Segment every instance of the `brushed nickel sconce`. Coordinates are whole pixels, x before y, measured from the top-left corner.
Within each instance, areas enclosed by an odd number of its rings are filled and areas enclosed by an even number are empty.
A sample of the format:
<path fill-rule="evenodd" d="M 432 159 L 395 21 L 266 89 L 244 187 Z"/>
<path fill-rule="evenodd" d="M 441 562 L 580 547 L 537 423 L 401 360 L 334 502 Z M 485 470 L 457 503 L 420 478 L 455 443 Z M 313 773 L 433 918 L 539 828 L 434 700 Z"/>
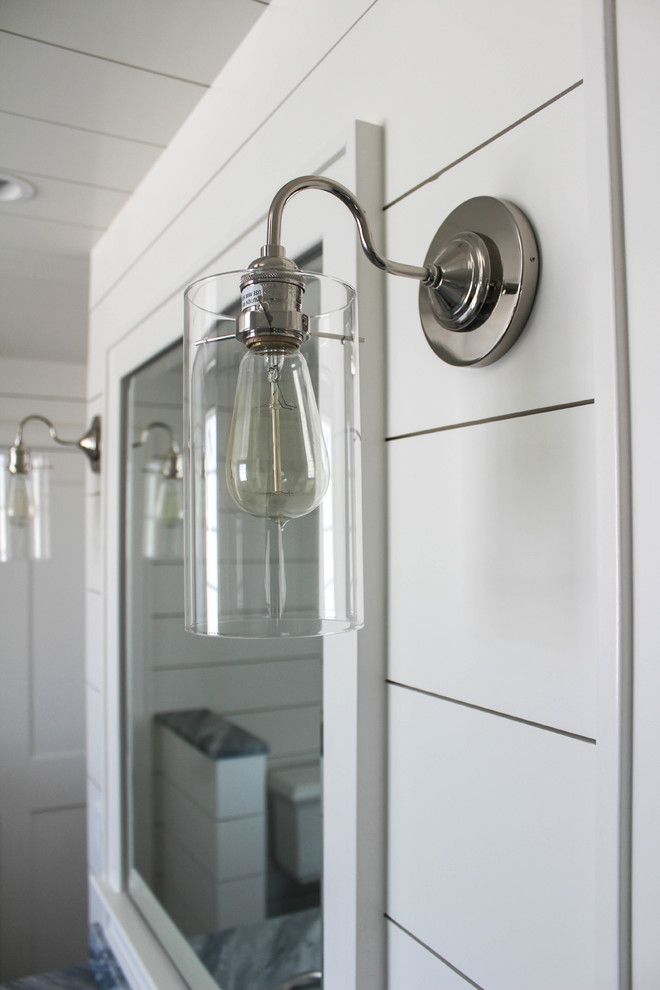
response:
<path fill-rule="evenodd" d="M 60 437 L 53 423 L 42 414 L 31 414 L 22 419 L 18 426 L 14 442 L 9 448 L 7 455 L 0 455 L 0 520 L 0 562 L 18 559 L 44 560 L 50 557 L 49 462 L 42 455 L 33 455 L 23 440 L 24 429 L 30 421 L 39 421 L 47 427 L 50 437 L 55 443 L 82 451 L 86 456 L 93 472 L 99 473 L 101 460 L 101 417 L 94 417 L 88 430 L 79 439 L 67 440 Z"/>
<path fill-rule="evenodd" d="M 143 544 L 143 557 L 148 560 L 183 559 L 183 459 L 172 429 L 167 423 L 155 420 L 142 429 L 138 440 L 133 443 L 134 450 L 143 447 L 152 432 L 162 431 L 166 434 L 168 445 L 166 453 L 151 459 L 144 468 Z"/>
<path fill-rule="evenodd" d="M 485 366 L 501 358 L 520 336 L 531 310 L 538 281 L 538 248 L 530 222 L 515 205 L 490 197 L 477 197 L 458 206 L 438 228 L 421 267 L 386 260 L 375 247 L 365 213 L 352 192 L 333 179 L 304 175 L 285 184 L 275 195 L 268 214 L 266 245 L 245 271 L 208 277 L 186 290 L 186 347 L 188 407 L 186 449 L 190 452 L 187 503 L 189 541 L 186 558 L 186 628 L 203 634 L 237 636 L 316 635 L 360 627 L 362 620 L 360 529 L 358 351 L 354 328 L 354 289 L 336 280 L 300 270 L 286 254 L 281 237 L 283 211 L 291 196 L 309 188 L 331 193 L 348 208 L 356 222 L 361 246 L 370 263 L 387 273 L 419 281 L 420 325 L 433 352 L 454 366 Z M 318 549 L 318 560 L 296 575 L 297 594 L 287 598 L 285 572 L 298 566 L 294 553 L 285 568 L 282 529 L 317 510 L 327 544 Z M 265 573 L 249 587 L 242 562 L 235 559 L 247 541 L 242 533 L 224 542 L 217 535 L 231 530 L 228 520 L 236 510 L 263 523 L 266 550 Z M 227 375 L 237 344 L 241 356 L 230 427 L 222 422 L 227 395 L 218 395 L 218 381 Z M 314 384 L 304 354 L 321 362 L 321 345 L 333 341 L 343 347 L 343 359 L 328 358 Z M 240 311 L 237 317 L 228 317 L 233 299 L 240 287 Z"/>
<path fill-rule="evenodd" d="M 264 331 L 271 333 L 273 326 L 261 300 L 267 301 L 272 313 L 279 321 L 276 333 L 297 337 L 299 321 L 280 303 L 288 294 L 273 286 L 291 284 L 276 277 L 277 270 L 297 268 L 286 256 L 281 243 L 282 213 L 290 197 L 303 190 L 314 189 L 332 194 L 347 207 L 355 219 L 362 249 L 371 263 L 387 273 L 420 281 L 419 310 L 423 331 L 433 351 L 446 362 L 459 366 L 483 366 L 498 360 L 517 340 L 531 311 L 538 280 L 538 247 L 532 227 L 523 212 L 511 203 L 491 197 L 476 197 L 459 205 L 438 228 L 421 267 L 393 262 L 383 257 L 375 247 L 365 213 L 352 192 L 335 180 L 311 175 L 293 179 L 280 189 L 271 203 L 267 224 L 267 240 L 260 257 L 249 265 L 255 276 L 240 287 L 255 286 L 249 294 L 243 293 L 242 331 L 246 345 L 251 346 Z M 299 300 L 294 310 L 300 312 Z"/>

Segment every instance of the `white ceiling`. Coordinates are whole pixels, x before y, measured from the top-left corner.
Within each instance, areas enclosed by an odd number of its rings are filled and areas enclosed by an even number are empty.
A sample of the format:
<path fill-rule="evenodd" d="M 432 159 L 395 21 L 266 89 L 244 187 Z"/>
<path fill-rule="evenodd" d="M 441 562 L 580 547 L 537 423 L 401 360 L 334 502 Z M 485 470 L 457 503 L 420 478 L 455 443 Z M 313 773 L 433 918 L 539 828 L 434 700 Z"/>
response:
<path fill-rule="evenodd" d="M 83 362 L 85 357 L 88 252 L 209 86 L 265 8 L 264 0 L 63 0 L 0 0 L 0 171 L 26 178 L 38 189 L 33 200 L 0 204 L 0 356 Z"/>

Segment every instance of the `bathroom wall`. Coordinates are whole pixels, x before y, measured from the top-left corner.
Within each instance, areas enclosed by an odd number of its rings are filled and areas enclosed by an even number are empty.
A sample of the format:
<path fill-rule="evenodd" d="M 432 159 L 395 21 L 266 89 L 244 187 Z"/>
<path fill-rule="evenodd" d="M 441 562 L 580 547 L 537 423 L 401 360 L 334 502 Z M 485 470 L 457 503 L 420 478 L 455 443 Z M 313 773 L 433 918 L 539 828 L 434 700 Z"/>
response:
<path fill-rule="evenodd" d="M 607 122 L 601 4 L 591 0 L 451 4 L 428 0 L 340 0 L 334 3 L 275 0 L 96 248 L 92 260 L 88 391 L 91 411 L 103 407 L 106 356 L 114 341 L 139 332 L 149 318 L 171 319 L 184 285 L 231 244 L 247 201 L 262 203 L 356 118 L 383 125 L 385 136 L 384 218 L 388 256 L 420 262 L 438 224 L 462 199 L 485 194 L 509 198 L 526 210 L 539 235 L 542 276 L 534 311 L 520 343 L 492 368 L 453 369 L 432 356 L 418 325 L 415 284 L 387 279 L 387 430 L 389 529 L 388 685 L 389 701 L 388 894 L 385 909 L 390 990 L 487 987 L 491 990 L 605 990 L 618 986 L 620 907 L 620 725 L 617 560 L 614 317 L 594 304 L 598 284 L 609 284 L 607 227 L 593 257 L 587 252 L 596 217 L 605 224 L 611 205 L 606 170 Z M 88 703 L 94 715 L 89 762 L 91 872 L 103 873 L 104 738 L 101 706 L 103 657 L 90 643 Z M 245 179 L 258 168 L 258 189 Z M 594 358 L 595 330 L 602 347 Z"/>
<path fill-rule="evenodd" d="M 87 952 L 84 658 L 85 639 L 84 584 L 84 458 L 51 443 L 42 424 L 28 424 L 24 438 L 33 451 L 46 454 L 50 462 L 52 559 L 33 563 L 14 561 L 0 564 L 0 795 L 0 981 L 84 962 Z M 83 365 L 2 358 L 0 365 L 0 445 L 4 451 L 12 443 L 19 420 L 35 411 L 52 418 L 64 438 L 78 437 L 85 428 L 85 370 Z"/>

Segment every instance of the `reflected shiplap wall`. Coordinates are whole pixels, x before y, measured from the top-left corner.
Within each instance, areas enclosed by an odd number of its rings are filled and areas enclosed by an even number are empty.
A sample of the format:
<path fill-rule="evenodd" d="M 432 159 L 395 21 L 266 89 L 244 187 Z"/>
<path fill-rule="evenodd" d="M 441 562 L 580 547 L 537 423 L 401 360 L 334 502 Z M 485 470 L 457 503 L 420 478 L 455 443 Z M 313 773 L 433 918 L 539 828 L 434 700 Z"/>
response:
<path fill-rule="evenodd" d="M 87 470 L 83 457 L 51 443 L 44 425 L 28 424 L 24 438 L 33 451 L 46 454 L 50 462 L 52 559 L 33 563 L 18 561 L 0 564 L 0 981 L 83 962 L 86 957 L 87 931 L 85 831 L 84 586 L 84 475 Z M 0 445 L 5 449 L 13 441 L 18 421 L 36 411 L 52 419 L 65 439 L 79 436 L 85 428 L 85 368 L 80 365 L 3 358 L 0 362 Z"/>
<path fill-rule="evenodd" d="M 418 326 L 415 285 L 404 280 L 387 280 L 389 512 L 389 704 L 388 902 L 389 990 L 476 986 L 496 990 L 605 990 L 616 987 L 617 827 L 615 651 L 598 643 L 599 611 L 612 596 L 613 548 L 598 521 L 612 494 L 614 466 L 602 453 L 601 400 L 610 383 L 594 373 L 594 318 L 588 290 L 569 273 L 588 271 L 587 161 L 581 5 L 565 0 L 450 5 L 433 0 L 279 4 L 275 1 L 93 253 L 89 395 L 102 402 L 106 350 L 119 336 L 134 332 L 157 311 L 171 319 L 183 286 L 237 235 L 245 196 L 263 199 L 304 167 L 311 154 L 358 117 L 385 128 L 385 220 L 388 255 L 406 261 L 421 260 L 440 220 L 464 198 L 485 194 L 509 198 L 525 209 L 539 234 L 542 276 L 534 312 L 522 339 L 504 359 L 490 368 L 460 371 L 433 357 Z M 280 44 L 283 55 L 275 78 L 269 53 Z M 596 951 L 596 930 L 612 951 Z"/>
<path fill-rule="evenodd" d="M 132 517 L 127 582 L 127 676 L 131 698 L 127 703 L 133 727 L 132 751 L 133 767 L 135 865 L 145 880 L 160 894 L 160 867 L 153 830 L 161 825 L 157 803 L 152 803 L 159 787 L 152 774 L 160 773 L 153 748 L 153 714 L 177 709 L 210 708 L 267 742 L 269 749 L 268 767 L 279 768 L 320 758 L 321 644 L 316 638 L 296 641 L 233 641 L 189 635 L 184 628 L 184 572 L 182 560 L 146 560 L 143 556 L 144 467 L 165 452 L 163 432 L 152 433 L 142 448 L 131 452 L 129 508 Z M 155 368 L 136 376 L 126 416 L 135 440 L 148 424 L 159 421 L 169 424 L 181 449 L 183 436 L 182 379 L 181 359 L 170 371 L 165 358 L 159 374 Z M 194 858 L 200 854 L 193 844 L 186 850 Z M 170 365 L 178 360 L 172 355 Z"/>

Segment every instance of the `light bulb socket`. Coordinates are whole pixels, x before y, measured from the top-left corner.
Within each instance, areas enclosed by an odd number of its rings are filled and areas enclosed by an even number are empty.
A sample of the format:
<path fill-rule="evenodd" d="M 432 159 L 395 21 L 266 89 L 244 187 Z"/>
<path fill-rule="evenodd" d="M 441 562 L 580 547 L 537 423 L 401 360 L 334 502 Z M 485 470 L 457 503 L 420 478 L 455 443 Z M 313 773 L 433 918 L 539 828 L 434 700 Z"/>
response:
<path fill-rule="evenodd" d="M 248 347 L 256 346 L 263 349 L 296 349 L 309 337 L 308 318 L 301 310 L 305 285 L 297 265 L 285 256 L 283 247 L 270 247 L 262 249 L 261 257 L 253 261 L 241 279 L 241 311 L 238 321 L 236 337 Z"/>
<path fill-rule="evenodd" d="M 29 449 L 21 442 L 13 445 L 9 447 L 8 470 L 11 475 L 26 475 L 30 473 L 31 467 L 31 458 Z"/>
<path fill-rule="evenodd" d="M 169 480 L 181 480 L 183 477 L 183 459 L 180 452 L 172 448 L 164 458 L 161 472 L 164 479 Z"/>

